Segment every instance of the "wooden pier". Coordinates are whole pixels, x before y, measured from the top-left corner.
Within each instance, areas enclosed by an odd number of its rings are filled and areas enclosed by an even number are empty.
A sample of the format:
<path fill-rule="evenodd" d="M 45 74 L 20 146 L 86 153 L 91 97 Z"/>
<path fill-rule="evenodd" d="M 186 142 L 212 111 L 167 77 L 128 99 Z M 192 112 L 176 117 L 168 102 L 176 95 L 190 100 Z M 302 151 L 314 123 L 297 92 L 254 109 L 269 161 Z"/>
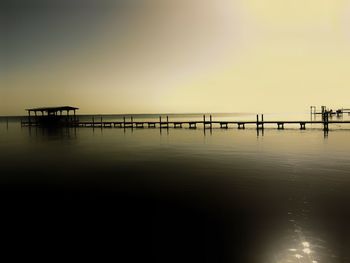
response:
<path fill-rule="evenodd" d="M 77 118 L 66 123 L 66 126 L 75 127 L 109 128 L 122 128 L 126 129 L 131 128 L 131 129 L 156 128 L 164 129 L 175 128 L 183 128 L 196 129 L 197 127 L 201 127 L 205 129 L 211 129 L 214 127 L 225 129 L 233 128 L 244 129 L 248 127 L 254 127 L 258 130 L 264 129 L 267 127 L 276 127 L 276 129 L 281 130 L 285 129 L 286 125 L 294 127 L 297 126 L 300 130 L 304 130 L 312 125 L 320 125 L 325 131 L 329 131 L 329 126 L 334 125 L 350 124 L 350 121 L 333 120 L 329 120 L 329 115 L 326 113 L 320 121 L 310 121 L 298 120 L 294 121 L 286 120 L 276 120 L 270 121 L 264 120 L 264 116 L 257 115 L 255 121 L 215 121 L 210 114 L 208 121 L 204 115 L 202 120 L 192 121 L 170 121 L 167 115 L 165 119 L 160 116 L 158 121 L 135 121 L 133 117 L 125 118 L 124 116 L 122 121 L 104 121 L 102 117 L 97 121 L 93 117 L 91 121 L 81 121 Z M 30 121 L 22 121 L 21 126 L 38 126 L 40 125 L 32 120 Z"/>
<path fill-rule="evenodd" d="M 204 130 L 215 128 L 227 129 L 232 128 L 244 129 L 247 127 L 254 127 L 258 130 L 263 130 L 267 127 L 275 127 L 279 130 L 285 129 L 286 125 L 291 126 L 298 126 L 300 130 L 304 130 L 312 125 L 318 125 L 322 127 L 324 131 L 328 131 L 331 125 L 335 125 L 350 124 L 350 121 L 338 120 L 330 120 L 333 114 L 337 114 L 350 113 L 350 109 L 340 109 L 334 112 L 323 105 L 319 113 L 314 105 L 310 107 L 311 114 L 322 114 L 322 119 L 318 121 L 314 120 L 307 121 L 303 120 L 297 120 L 293 121 L 287 120 L 276 120 L 270 121 L 264 120 L 264 115 L 256 115 L 256 120 L 238 121 L 225 121 L 223 120 L 217 121 L 213 119 L 211 114 L 208 119 L 204 114 L 202 120 L 194 120 L 182 121 L 178 120 L 170 121 L 168 116 L 159 116 L 158 121 L 135 121 L 133 116 L 125 116 L 119 121 L 104 121 L 102 116 L 98 117 L 94 116 L 91 121 L 80 121 L 76 113 L 77 107 L 65 106 L 59 107 L 47 107 L 26 109 L 28 113 L 27 119 L 21 121 L 21 126 L 25 126 L 30 127 L 34 126 L 57 127 L 61 126 L 68 127 L 116 128 L 131 129 L 158 128 L 162 129 L 177 128 L 184 128 L 195 129 L 202 126 Z M 73 111 L 73 115 L 68 114 Z"/>

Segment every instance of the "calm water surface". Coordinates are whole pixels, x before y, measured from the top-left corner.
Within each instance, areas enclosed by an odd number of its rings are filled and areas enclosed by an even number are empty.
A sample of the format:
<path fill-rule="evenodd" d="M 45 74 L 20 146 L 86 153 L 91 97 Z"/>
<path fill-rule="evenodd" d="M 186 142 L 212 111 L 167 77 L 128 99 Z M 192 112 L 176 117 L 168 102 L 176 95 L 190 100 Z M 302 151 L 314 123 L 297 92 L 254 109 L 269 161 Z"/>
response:
<path fill-rule="evenodd" d="M 2 200 L 9 211 L 13 209 L 26 222 L 37 221 L 39 215 L 45 214 L 45 225 L 50 237 L 64 235 L 69 242 L 72 235 L 88 247 L 96 243 L 103 244 L 107 251 L 113 250 L 117 258 L 123 249 L 134 250 L 129 256 L 130 263 L 134 255 L 140 254 L 157 262 L 322 262 L 350 262 L 350 128 L 336 126 L 325 135 L 320 126 L 301 131 L 296 126 L 281 130 L 271 127 L 257 133 L 253 126 L 244 130 L 215 128 L 211 131 L 201 129 L 120 129 L 114 128 L 98 129 L 86 128 L 51 130 L 36 128 L 21 127 L 17 119 L 10 119 L 9 126 L 3 119 L 0 125 L 0 147 Z M 223 119 L 254 119 L 254 115 L 216 116 Z M 111 241 L 106 241 L 106 235 L 113 236 L 114 241 L 122 241 L 123 246 L 113 246 Z M 20 234 L 27 233 L 28 225 L 24 224 L 20 230 Z M 264 118 L 279 119 L 283 117 L 270 115 Z M 201 119 L 201 115 L 190 115 L 195 119 Z M 172 118 L 186 118 L 186 116 L 172 116 Z M 8 221 L 19 220 L 9 216 Z M 121 117 L 103 116 L 114 119 Z M 283 116 L 291 119 L 299 117 Z"/>

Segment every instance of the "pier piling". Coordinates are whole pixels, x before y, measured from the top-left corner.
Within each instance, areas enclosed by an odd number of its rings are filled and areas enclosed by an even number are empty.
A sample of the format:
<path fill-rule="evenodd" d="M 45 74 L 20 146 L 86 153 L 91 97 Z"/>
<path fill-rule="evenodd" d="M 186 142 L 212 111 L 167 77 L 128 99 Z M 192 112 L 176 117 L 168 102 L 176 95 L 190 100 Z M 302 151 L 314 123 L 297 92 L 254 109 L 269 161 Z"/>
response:
<path fill-rule="evenodd" d="M 228 129 L 228 122 L 220 122 L 220 128 L 223 128 Z"/>
<path fill-rule="evenodd" d="M 239 122 L 237 123 L 238 125 L 238 129 L 245 129 L 245 123 L 243 122 Z"/>
<path fill-rule="evenodd" d="M 196 127 L 197 122 L 189 122 L 189 128 L 192 129 L 196 129 L 197 125 Z"/>
<path fill-rule="evenodd" d="M 322 130 L 327 131 L 329 130 L 329 126 L 328 113 L 325 111 L 323 114 L 323 123 L 324 129 Z"/>

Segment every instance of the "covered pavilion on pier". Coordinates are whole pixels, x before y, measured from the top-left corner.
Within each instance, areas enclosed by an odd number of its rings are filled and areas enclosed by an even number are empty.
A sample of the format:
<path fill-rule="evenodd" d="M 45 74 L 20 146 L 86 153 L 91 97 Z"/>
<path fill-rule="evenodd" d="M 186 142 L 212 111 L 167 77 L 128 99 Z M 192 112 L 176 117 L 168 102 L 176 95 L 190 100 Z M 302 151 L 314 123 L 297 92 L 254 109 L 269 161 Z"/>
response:
<path fill-rule="evenodd" d="M 30 124 L 32 121 L 32 117 L 34 117 L 34 122 L 50 122 L 50 123 L 62 121 L 64 119 L 69 122 L 72 121 L 76 121 L 76 111 L 80 108 L 69 106 L 61 106 L 57 107 L 49 107 L 29 108 L 25 110 L 28 112 L 28 120 Z M 69 114 L 72 113 L 71 115 Z"/>

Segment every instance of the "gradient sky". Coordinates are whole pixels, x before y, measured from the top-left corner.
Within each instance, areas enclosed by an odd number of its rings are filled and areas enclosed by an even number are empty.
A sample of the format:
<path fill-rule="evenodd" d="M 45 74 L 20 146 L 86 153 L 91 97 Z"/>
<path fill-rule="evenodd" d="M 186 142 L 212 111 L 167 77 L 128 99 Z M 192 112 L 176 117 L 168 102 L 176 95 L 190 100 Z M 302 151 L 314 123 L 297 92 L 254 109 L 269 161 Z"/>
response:
<path fill-rule="evenodd" d="M 1 0 L 0 11 L 0 115 L 11 115 L 24 114 L 25 107 L 69 105 L 81 107 L 80 113 L 238 112 L 288 112 L 308 110 L 310 105 L 327 105 L 333 107 L 350 107 L 350 1 L 339 0 L 123 0 Z"/>

